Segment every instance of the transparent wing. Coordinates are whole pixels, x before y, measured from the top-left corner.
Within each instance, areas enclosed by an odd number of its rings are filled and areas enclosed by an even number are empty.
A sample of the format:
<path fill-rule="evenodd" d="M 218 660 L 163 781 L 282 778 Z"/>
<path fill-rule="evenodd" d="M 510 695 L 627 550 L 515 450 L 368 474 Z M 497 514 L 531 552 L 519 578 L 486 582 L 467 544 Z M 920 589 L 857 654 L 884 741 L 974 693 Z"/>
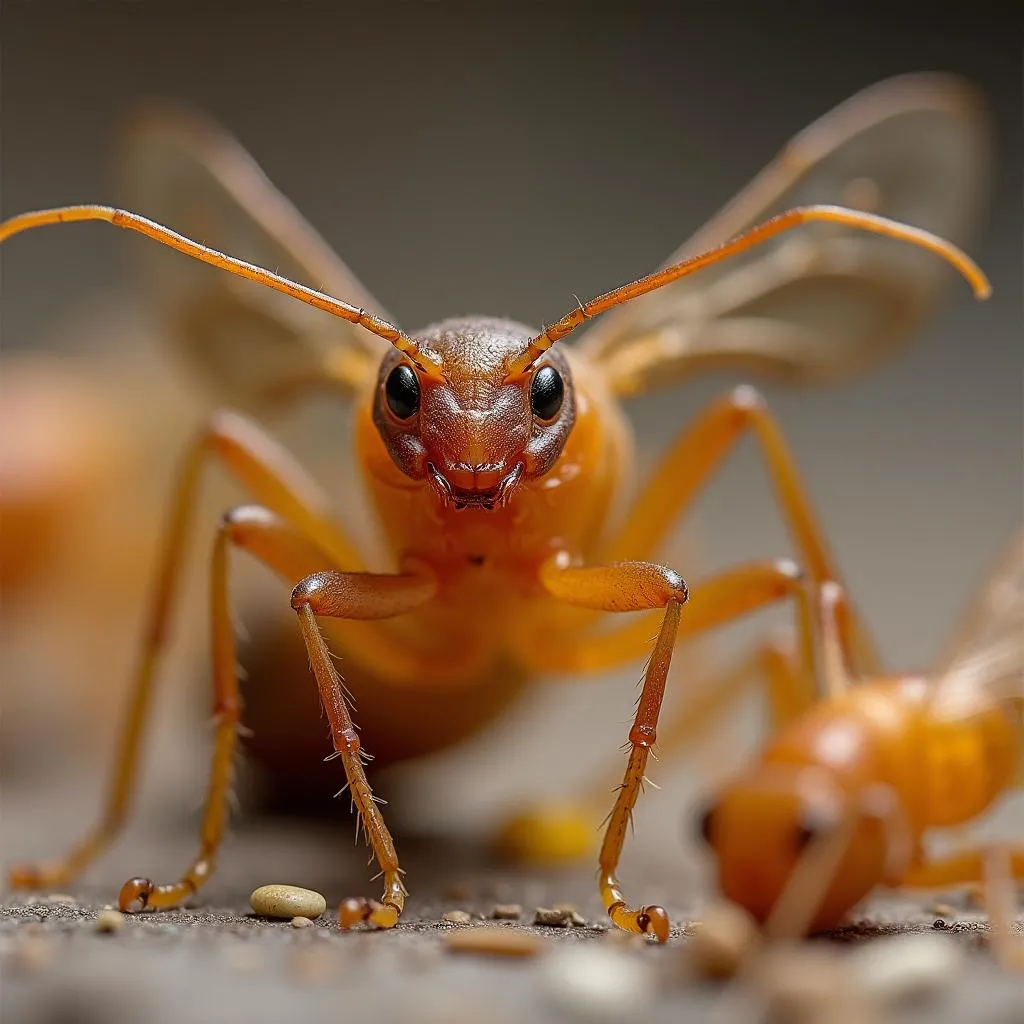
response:
<path fill-rule="evenodd" d="M 934 713 L 952 717 L 961 717 L 983 710 L 995 703 L 1010 703 L 1019 713 L 1024 711 L 1024 528 L 1021 528 L 998 558 L 978 592 L 933 680 L 930 705 Z"/>
<path fill-rule="evenodd" d="M 129 121 L 123 134 L 121 155 L 127 203 L 132 209 L 228 253 L 334 295 L 386 317 L 386 313 L 294 206 L 274 187 L 240 144 L 215 124 L 194 113 L 163 106 L 149 106 Z M 382 345 L 363 329 L 326 316 L 297 302 L 154 246 L 139 249 L 139 263 L 149 291 L 177 347 L 194 363 L 218 400 L 252 412 L 262 412 L 266 397 L 313 378 L 329 378 L 343 391 L 357 389 L 378 364 Z"/>
<path fill-rule="evenodd" d="M 808 226 L 618 308 L 588 328 L 578 344 L 582 351 L 605 367 L 616 392 L 626 396 L 669 385 L 698 370 L 735 365 L 774 375 L 795 384 L 835 380 L 864 368 L 893 352 L 936 307 L 952 270 L 931 254 L 888 239 L 826 225 Z M 763 172 L 663 265 L 716 246 L 759 221 L 793 206 L 817 203 L 840 204 L 869 210 L 931 231 L 965 248 L 984 208 L 991 164 L 988 118 L 982 101 L 965 82 L 945 75 L 914 75 L 891 79 L 862 91 L 802 131 Z"/>

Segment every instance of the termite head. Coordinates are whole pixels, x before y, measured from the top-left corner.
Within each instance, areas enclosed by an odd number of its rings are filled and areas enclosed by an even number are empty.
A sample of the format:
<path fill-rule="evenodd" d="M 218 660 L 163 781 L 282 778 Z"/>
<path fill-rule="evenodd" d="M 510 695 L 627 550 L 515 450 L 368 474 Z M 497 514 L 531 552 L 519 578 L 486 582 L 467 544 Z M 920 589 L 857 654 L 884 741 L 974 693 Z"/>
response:
<path fill-rule="evenodd" d="M 812 932 L 836 927 L 856 904 L 885 879 L 890 855 L 888 835 L 878 815 L 856 807 L 826 771 L 798 765 L 780 765 L 766 771 L 762 764 L 732 782 L 697 813 L 697 831 L 714 856 L 720 893 L 747 910 L 760 924 L 767 921 L 799 865 L 810 872 L 794 882 L 799 915 L 807 914 L 804 929 Z M 821 856 L 820 867 L 809 862 Z"/>
<path fill-rule="evenodd" d="M 487 318 L 449 320 L 423 331 L 412 339 L 424 360 L 421 366 L 396 349 L 387 354 L 381 365 L 374 397 L 373 420 L 394 463 L 410 478 L 429 482 L 445 505 L 491 511 L 505 504 L 518 483 L 544 476 L 553 468 L 563 450 L 575 418 L 575 402 L 568 362 L 560 350 L 551 350 L 522 373 L 509 374 L 510 363 L 524 351 L 535 332 L 516 322 Z"/>

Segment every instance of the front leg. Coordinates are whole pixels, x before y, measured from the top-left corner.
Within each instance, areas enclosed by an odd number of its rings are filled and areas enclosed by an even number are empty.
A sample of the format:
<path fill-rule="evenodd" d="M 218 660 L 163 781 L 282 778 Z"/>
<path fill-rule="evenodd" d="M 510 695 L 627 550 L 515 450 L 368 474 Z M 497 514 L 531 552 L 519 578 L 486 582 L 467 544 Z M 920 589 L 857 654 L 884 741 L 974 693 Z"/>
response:
<path fill-rule="evenodd" d="M 565 555 L 544 567 L 540 577 L 546 589 L 568 605 L 607 611 L 648 610 L 633 621 L 594 636 L 527 630 L 518 639 L 518 659 L 533 673 L 554 672 L 576 674 L 599 672 L 645 658 L 649 652 L 652 632 L 664 625 L 664 614 L 652 610 L 665 607 L 665 591 L 650 585 L 649 575 L 663 580 L 671 593 L 671 580 L 682 582 L 672 570 L 642 562 L 628 562 L 587 569 L 570 569 Z M 787 598 L 795 602 L 799 644 L 784 659 L 767 652 L 774 714 L 781 720 L 790 717 L 815 701 L 812 593 L 799 567 L 788 558 L 739 565 L 699 581 L 687 603 L 687 610 L 674 632 L 675 644 Z M 521 861 L 548 861 L 580 858 L 590 851 L 594 824 L 601 820 L 608 784 L 603 772 L 568 806 L 532 808 L 508 820 L 498 839 L 503 852 Z M 756 672 L 742 671 L 700 691 L 671 717 L 659 746 L 662 754 L 675 754 L 702 724 L 707 727 L 741 689 L 758 678 Z M 632 585 L 631 601 L 622 596 Z"/>
<path fill-rule="evenodd" d="M 344 619 L 367 619 L 388 617 L 409 611 L 429 601 L 436 592 L 436 581 L 432 573 L 423 566 L 402 576 L 356 574 L 333 571 L 316 573 L 301 582 L 293 591 L 291 604 L 298 616 L 300 626 L 330 725 L 335 752 L 342 761 L 351 795 L 367 838 L 384 878 L 385 890 L 380 903 L 362 897 L 345 899 L 339 910 L 339 924 L 344 930 L 365 921 L 379 928 L 391 928 L 396 924 L 404 908 L 406 893 L 395 847 L 366 777 L 361 744 L 345 700 L 342 682 L 332 662 L 330 653 L 317 625 L 316 616 Z"/>
<path fill-rule="evenodd" d="M 338 911 L 343 928 L 364 919 L 380 927 L 393 927 L 403 909 L 405 893 L 395 848 L 366 778 L 359 741 L 340 680 L 313 616 L 320 614 L 351 620 L 380 620 L 404 614 L 428 602 L 437 590 L 433 574 L 422 566 L 396 575 L 361 572 L 315 571 L 330 560 L 321 547 L 304 533 L 260 506 L 245 506 L 228 513 L 219 529 L 211 566 L 211 597 L 215 739 L 198 852 L 178 881 L 158 885 L 145 878 L 133 878 L 124 884 L 119 897 L 120 910 L 174 907 L 195 893 L 212 875 L 223 836 L 241 708 L 228 587 L 228 554 L 233 547 L 250 553 L 290 584 L 299 581 L 291 596 L 329 723 L 336 756 L 341 760 L 357 812 L 386 881 L 383 905 L 363 899 L 346 900 Z"/>
<path fill-rule="evenodd" d="M 594 567 L 571 567 L 567 555 L 561 555 L 543 565 L 540 576 L 544 588 L 555 597 L 573 605 L 603 611 L 625 612 L 664 608 L 664 614 L 653 652 L 644 675 L 643 686 L 634 722 L 629 734 L 630 753 L 624 778 L 607 825 L 599 859 L 601 896 L 611 921 L 625 931 L 654 934 L 660 943 L 667 941 L 670 922 L 664 908 L 654 905 L 633 909 L 627 904 L 616 875 L 627 828 L 645 777 L 645 769 L 656 734 L 656 727 L 680 620 L 681 607 L 689 597 L 683 577 L 672 570 L 648 563 L 630 562 Z"/>

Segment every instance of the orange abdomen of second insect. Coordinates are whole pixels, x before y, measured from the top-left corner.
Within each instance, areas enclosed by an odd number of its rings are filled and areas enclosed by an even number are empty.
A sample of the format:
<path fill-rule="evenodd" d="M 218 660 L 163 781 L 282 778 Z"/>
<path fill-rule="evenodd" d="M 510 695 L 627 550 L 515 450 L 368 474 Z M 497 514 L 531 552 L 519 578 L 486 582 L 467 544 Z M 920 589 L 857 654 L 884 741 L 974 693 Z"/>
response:
<path fill-rule="evenodd" d="M 783 729 L 746 770 L 720 791 L 705 833 L 716 855 L 719 887 L 725 897 L 743 906 L 761 922 L 767 919 L 803 853 L 800 837 L 829 819 L 837 823 L 845 806 L 858 812 L 858 824 L 808 925 L 812 931 L 833 927 L 878 884 L 898 885 L 906 866 L 890 857 L 891 828 L 884 819 L 891 809 L 908 829 L 912 856 L 927 829 L 966 823 L 984 812 L 1010 783 L 1022 753 L 1019 729 L 1008 710 L 995 704 L 954 720 L 943 720 L 928 703 L 928 681 L 918 677 L 895 677 L 857 684 L 841 696 L 824 701 Z"/>
<path fill-rule="evenodd" d="M 943 718 L 929 701 L 929 681 L 919 676 L 897 676 L 856 684 L 842 696 L 825 702 L 781 734 L 762 754 L 762 762 L 800 762 L 828 769 L 847 793 L 869 784 L 886 784 L 894 791 L 916 831 L 965 823 L 984 812 L 1009 784 L 1024 752 L 1018 727 L 1007 710 L 996 704 L 953 718 Z"/>

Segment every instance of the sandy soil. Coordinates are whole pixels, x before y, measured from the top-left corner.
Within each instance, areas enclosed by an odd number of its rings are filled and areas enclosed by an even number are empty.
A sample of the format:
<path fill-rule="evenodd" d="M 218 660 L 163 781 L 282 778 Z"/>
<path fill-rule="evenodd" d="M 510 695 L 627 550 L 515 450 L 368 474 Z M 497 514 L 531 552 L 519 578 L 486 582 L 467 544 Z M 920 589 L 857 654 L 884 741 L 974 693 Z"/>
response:
<path fill-rule="evenodd" d="M 634 898 L 665 901 L 675 923 L 669 944 L 659 947 L 643 939 L 625 943 L 605 922 L 587 866 L 546 873 L 525 873 L 488 862 L 477 850 L 457 844 L 406 840 L 402 846 L 412 895 L 404 922 L 391 933 L 338 932 L 332 907 L 344 894 L 371 893 L 361 851 L 354 855 L 347 825 L 304 826 L 266 821 L 239 826 L 225 850 L 221 870 L 192 908 L 131 916 L 114 935 L 97 931 L 96 914 L 112 900 L 122 878 L 149 867 L 174 870 L 190 852 L 190 830 L 173 821 L 131 837 L 69 894 L 30 896 L 6 893 L 0 911 L 0 951 L 3 967 L 2 1010 L 5 1024 L 23 1021 L 58 1024 L 146 1020 L 153 1022 L 281 1021 L 286 1019 L 414 1022 L 634 1020 L 665 1021 L 761 1021 L 762 1003 L 724 1005 L 722 984 L 687 982 L 681 968 L 705 899 L 663 864 L 631 866 Z M 852 925 L 822 940 L 827 947 L 844 951 L 901 931 L 946 932 L 963 952 L 962 976 L 932 998 L 901 1007 L 891 1020 L 1007 1024 L 1024 1023 L 1024 978 L 1001 974 L 991 958 L 984 919 L 955 893 L 940 909 L 929 899 L 885 898 L 871 903 Z M 481 927 L 497 903 L 519 903 L 523 917 L 496 926 L 529 932 L 539 939 L 539 955 L 524 959 L 455 955 L 444 942 L 454 931 Z M 330 910 L 311 928 L 256 918 L 247 908 L 250 890 L 273 880 L 308 885 L 326 894 Z M 535 907 L 572 902 L 587 924 L 560 928 L 534 926 Z M 619 960 L 589 964 L 558 961 L 567 946 L 616 953 Z M 446 924 L 443 913 L 461 909 L 473 915 L 469 925 Z M 5 798 L 6 827 L 18 826 L 19 803 Z M 578 992 L 571 984 L 575 968 L 583 971 Z M 122 863 L 135 868 L 118 875 Z"/>

